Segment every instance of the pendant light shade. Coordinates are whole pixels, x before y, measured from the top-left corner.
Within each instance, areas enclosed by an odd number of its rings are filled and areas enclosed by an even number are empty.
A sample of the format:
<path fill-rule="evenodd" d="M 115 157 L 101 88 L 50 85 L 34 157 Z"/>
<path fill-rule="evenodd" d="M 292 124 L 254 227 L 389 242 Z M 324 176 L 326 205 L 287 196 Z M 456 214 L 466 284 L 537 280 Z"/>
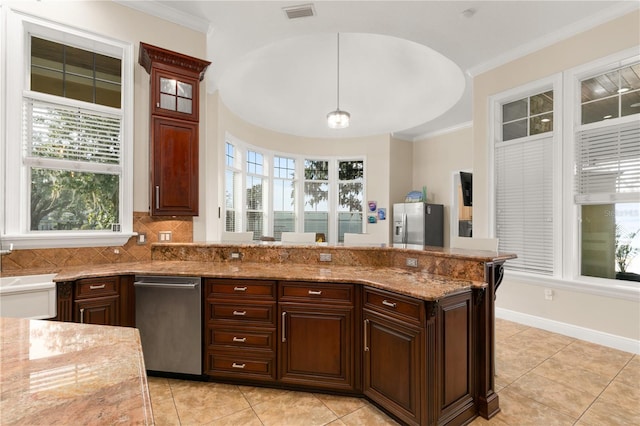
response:
<path fill-rule="evenodd" d="M 340 129 L 345 128 L 349 126 L 350 119 L 350 115 L 347 111 L 342 111 L 338 109 L 327 114 L 327 120 L 329 128 L 336 129 Z"/>
<path fill-rule="evenodd" d="M 338 32 L 337 37 L 337 106 L 336 110 L 332 111 L 327 114 L 327 123 L 329 128 L 334 129 L 342 129 L 348 127 L 350 123 L 350 115 L 348 112 L 340 110 L 339 106 L 340 92 L 340 35 Z"/>

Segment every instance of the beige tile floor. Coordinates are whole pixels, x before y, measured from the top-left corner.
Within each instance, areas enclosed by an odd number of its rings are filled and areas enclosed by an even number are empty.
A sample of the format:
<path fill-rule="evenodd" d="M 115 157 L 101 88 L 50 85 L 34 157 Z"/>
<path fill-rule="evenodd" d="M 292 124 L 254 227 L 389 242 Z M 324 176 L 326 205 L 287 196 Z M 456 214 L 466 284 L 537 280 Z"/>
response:
<path fill-rule="evenodd" d="M 605 426 L 640 425 L 640 356 L 589 343 L 561 335 L 503 320 L 496 320 L 496 387 L 500 400 L 501 412 L 489 421 L 479 418 L 472 422 L 473 426 L 490 425 L 536 426 L 556 425 Z M 298 425 L 302 426 L 325 425 L 397 425 L 394 421 L 364 399 L 213 383 L 206 383 L 149 377 L 149 386 L 156 425 L 220 425 L 243 426 Z"/>

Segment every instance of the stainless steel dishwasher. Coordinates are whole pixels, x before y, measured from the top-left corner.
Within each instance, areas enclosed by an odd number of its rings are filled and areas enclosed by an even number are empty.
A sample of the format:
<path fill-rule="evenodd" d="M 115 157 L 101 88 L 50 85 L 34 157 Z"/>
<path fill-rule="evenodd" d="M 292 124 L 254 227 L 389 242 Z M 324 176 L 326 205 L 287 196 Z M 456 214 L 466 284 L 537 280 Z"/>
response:
<path fill-rule="evenodd" d="M 140 333 L 146 369 L 152 372 L 173 373 L 193 375 L 202 375 L 202 326 L 201 277 L 136 276 L 134 281 L 136 306 L 136 325 Z"/>

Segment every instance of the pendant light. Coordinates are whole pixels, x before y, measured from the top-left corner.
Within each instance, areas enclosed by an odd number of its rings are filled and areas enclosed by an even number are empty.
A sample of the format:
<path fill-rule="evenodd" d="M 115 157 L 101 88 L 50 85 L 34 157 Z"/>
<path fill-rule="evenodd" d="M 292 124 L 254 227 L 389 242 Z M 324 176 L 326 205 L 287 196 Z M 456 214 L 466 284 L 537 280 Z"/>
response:
<path fill-rule="evenodd" d="M 337 109 L 327 114 L 327 119 L 328 127 L 332 129 L 341 129 L 345 128 L 349 126 L 350 116 L 348 112 L 339 109 L 340 83 L 340 35 L 338 32 L 337 37 Z"/>

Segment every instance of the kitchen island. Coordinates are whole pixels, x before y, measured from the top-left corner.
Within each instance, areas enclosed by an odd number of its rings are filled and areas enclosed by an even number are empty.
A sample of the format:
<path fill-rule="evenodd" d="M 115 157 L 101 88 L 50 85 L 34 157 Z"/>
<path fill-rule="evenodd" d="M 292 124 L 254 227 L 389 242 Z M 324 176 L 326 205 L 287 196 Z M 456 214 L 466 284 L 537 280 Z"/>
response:
<path fill-rule="evenodd" d="M 143 425 L 154 424 L 138 330 L 133 328 L 100 326 L 83 324 L 10 318 L 0 318 L 0 425 L 100 424 L 138 424 Z"/>
<path fill-rule="evenodd" d="M 494 390 L 494 298 L 502 277 L 503 263 L 515 255 L 428 247 L 420 250 L 379 247 L 361 247 L 202 243 L 152 245 L 152 261 L 67 268 L 58 271 L 58 320 L 79 321 L 132 325 L 135 296 L 132 289 L 135 275 L 193 276 L 202 277 L 203 313 L 203 376 L 211 380 L 352 395 L 363 395 L 404 423 L 417 425 L 464 424 L 479 416 L 491 419 L 499 410 L 498 397 Z"/>

